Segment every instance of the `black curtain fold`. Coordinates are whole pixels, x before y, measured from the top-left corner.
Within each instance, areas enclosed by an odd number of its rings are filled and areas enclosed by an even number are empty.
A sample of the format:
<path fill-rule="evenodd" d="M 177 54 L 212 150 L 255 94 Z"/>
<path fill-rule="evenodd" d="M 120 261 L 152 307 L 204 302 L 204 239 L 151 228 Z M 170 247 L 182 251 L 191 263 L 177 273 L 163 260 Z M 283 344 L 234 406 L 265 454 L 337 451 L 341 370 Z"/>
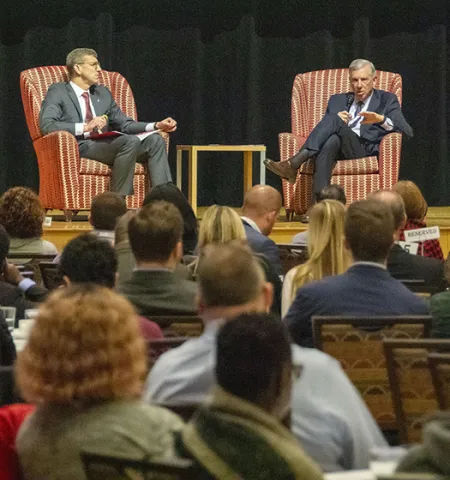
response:
<path fill-rule="evenodd" d="M 171 138 L 170 164 L 175 175 L 175 144 L 235 143 L 266 144 L 269 157 L 278 159 L 278 133 L 291 130 L 290 110 L 292 83 L 296 74 L 318 69 L 346 67 L 354 57 L 370 58 L 379 69 L 399 72 L 403 77 L 403 106 L 405 115 L 415 130 L 414 139 L 404 142 L 400 176 L 414 180 L 422 189 L 430 205 L 450 205 L 448 146 L 448 125 L 449 87 L 446 82 L 449 60 L 445 25 L 424 25 L 423 30 L 408 33 L 389 30 L 383 35 L 371 36 L 372 17 L 357 17 L 343 35 L 336 25 L 337 6 L 324 0 L 319 3 L 332 9 L 323 11 L 322 24 L 328 22 L 331 26 L 291 36 L 293 19 L 284 13 L 286 35 L 275 12 L 270 19 L 261 2 L 242 5 L 244 13 L 253 9 L 257 15 L 219 17 L 219 5 L 215 6 L 193 26 L 175 29 L 175 19 L 173 29 L 156 29 L 137 23 L 124 29 L 124 20 L 105 12 L 94 18 L 74 18 L 64 25 L 62 18 L 56 29 L 45 26 L 29 29 L 21 42 L 0 44 L 0 169 L 0 193 L 14 185 L 24 185 L 38 189 L 38 172 L 36 159 L 26 125 L 20 96 L 19 75 L 22 70 L 41 65 L 63 64 L 67 53 L 75 47 L 88 46 L 97 50 L 103 68 L 122 72 L 133 89 L 140 119 L 154 121 L 172 115 L 179 123 L 179 129 Z M 240 154 L 205 153 L 199 155 L 199 204 L 221 203 L 237 206 L 242 203 L 242 163 Z M 267 181 L 280 189 L 280 180 L 268 172 Z M 189 23 L 185 12 L 180 10 L 178 26 Z M 152 9 L 142 13 L 150 25 L 154 24 Z M 254 181 L 259 179 L 258 164 L 255 156 Z M 201 6 L 198 0 L 189 7 L 195 10 Z M 184 183 L 186 187 L 187 166 L 184 162 Z M 377 32 L 383 31 L 376 17 Z M 207 21 L 209 32 L 205 33 Z"/>

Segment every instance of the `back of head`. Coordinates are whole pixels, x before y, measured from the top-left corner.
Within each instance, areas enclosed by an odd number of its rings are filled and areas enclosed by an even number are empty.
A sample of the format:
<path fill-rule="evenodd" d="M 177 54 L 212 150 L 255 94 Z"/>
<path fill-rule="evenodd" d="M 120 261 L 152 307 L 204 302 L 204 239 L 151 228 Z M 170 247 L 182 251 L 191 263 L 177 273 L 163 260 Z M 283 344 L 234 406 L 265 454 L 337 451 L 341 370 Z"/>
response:
<path fill-rule="evenodd" d="M 255 185 L 245 194 L 244 199 L 242 214 L 250 218 L 258 218 L 270 212 L 277 212 L 281 209 L 282 202 L 280 193 L 273 187 L 266 185 Z"/>
<path fill-rule="evenodd" d="M 393 190 L 378 190 L 368 196 L 368 199 L 382 202 L 390 208 L 392 214 L 394 219 L 395 229 L 397 230 L 404 227 L 405 219 L 406 219 L 405 206 L 402 198 L 400 194 Z"/>
<path fill-rule="evenodd" d="M 65 276 L 69 279 L 71 283 L 92 283 L 105 286 L 109 288 L 113 288 L 115 284 L 115 278 L 117 267 L 117 259 L 114 249 L 109 242 L 100 239 L 94 235 L 87 233 L 73 239 L 66 245 L 62 253 L 59 265 L 59 272 L 62 277 Z"/>
<path fill-rule="evenodd" d="M 202 252 L 198 269 L 198 280 L 202 306 L 207 307 L 225 307 L 243 305 L 253 301 L 261 294 L 264 282 L 264 274 L 261 267 L 248 247 L 234 242 L 224 245 L 208 245 Z"/>
<path fill-rule="evenodd" d="M 409 220 L 420 222 L 425 218 L 428 208 L 428 206 L 426 201 L 417 185 L 411 181 L 399 181 L 392 189 L 402 197 L 404 203 L 406 215 Z"/>
<path fill-rule="evenodd" d="M 269 314 L 257 313 L 250 313 L 241 315 L 225 323 L 220 329 L 217 340 L 216 363 L 216 379 L 218 384 L 227 391 L 250 402 L 272 407 L 284 387 L 283 382 L 283 374 L 291 369 L 291 351 L 289 338 L 284 324 L 277 318 Z"/>
<path fill-rule="evenodd" d="M 1 224 L 0 227 L 0 268 L 2 267 L 5 260 L 8 254 L 10 243 L 9 237 L 5 229 Z"/>
<path fill-rule="evenodd" d="M 55 290 L 41 306 L 27 344 L 19 356 L 16 365 L 16 376 L 23 398 L 32 403 L 76 404 L 80 406 L 94 402 L 137 397 L 141 394 L 143 377 L 146 371 L 146 361 L 145 346 L 139 328 L 137 316 L 131 304 L 123 297 L 111 290 L 90 284 L 81 284 Z"/>
<path fill-rule="evenodd" d="M 234 240 L 245 240 L 246 236 L 244 227 L 242 221 L 237 213 L 232 208 L 224 206 L 213 205 L 206 210 L 201 222 L 199 232 L 199 247 L 203 247 L 211 243 L 218 244 L 226 244 Z"/>
<path fill-rule="evenodd" d="M 324 200 L 331 199 L 336 200 L 340 202 L 344 205 L 346 205 L 346 197 L 344 189 L 338 185 L 332 184 L 322 189 L 317 196 L 316 200 L 319 202 Z"/>
<path fill-rule="evenodd" d="M 349 206 L 347 210 L 345 224 L 345 236 L 353 257 L 354 261 L 366 261 L 380 263 L 384 263 L 390 248 L 394 241 L 395 223 L 390 207 L 381 201 L 372 199 L 368 199 L 355 202 Z"/>
<path fill-rule="evenodd" d="M 134 255 L 137 261 L 146 262 L 162 262 L 167 261 L 179 242 L 181 242 L 183 229 L 183 222 L 180 211 L 171 203 L 164 201 L 155 201 L 141 208 L 130 220 L 128 224 L 128 229 L 129 241 Z"/>
<path fill-rule="evenodd" d="M 0 224 L 2 224 L 10 237 L 17 238 L 35 238 L 42 236 L 43 230 L 42 226 L 45 214 L 44 210 L 37 194 L 30 189 L 23 187 L 13 187 L 3 194 L 0 200 Z"/>
<path fill-rule="evenodd" d="M 105 192 L 94 197 L 91 205 L 90 220 L 94 229 L 101 230 L 114 231 L 118 219 L 126 213 L 127 209 L 125 199 L 120 195 L 114 192 Z"/>

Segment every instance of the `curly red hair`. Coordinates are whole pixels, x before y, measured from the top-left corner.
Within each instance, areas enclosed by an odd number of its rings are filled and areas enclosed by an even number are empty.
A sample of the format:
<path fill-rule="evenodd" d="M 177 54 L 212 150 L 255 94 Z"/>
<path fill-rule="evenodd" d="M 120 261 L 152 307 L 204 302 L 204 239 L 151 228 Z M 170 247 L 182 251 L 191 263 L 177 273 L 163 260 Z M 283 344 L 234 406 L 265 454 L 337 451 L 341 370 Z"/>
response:
<path fill-rule="evenodd" d="M 24 399 L 32 403 L 58 403 L 67 404 L 75 401 L 85 403 L 138 397 L 141 393 L 146 371 L 146 354 L 144 341 L 140 333 L 137 315 L 129 302 L 118 294 L 106 288 L 89 284 L 79 284 L 66 288 L 58 289 L 50 295 L 47 301 L 41 305 L 27 345 L 18 357 L 16 367 L 17 383 Z"/>
<path fill-rule="evenodd" d="M 45 214 L 44 210 L 37 194 L 30 189 L 23 187 L 13 187 L 4 193 L 0 200 L 0 224 L 2 224 L 11 238 L 26 238 L 41 237 L 43 232 L 42 226 Z"/>

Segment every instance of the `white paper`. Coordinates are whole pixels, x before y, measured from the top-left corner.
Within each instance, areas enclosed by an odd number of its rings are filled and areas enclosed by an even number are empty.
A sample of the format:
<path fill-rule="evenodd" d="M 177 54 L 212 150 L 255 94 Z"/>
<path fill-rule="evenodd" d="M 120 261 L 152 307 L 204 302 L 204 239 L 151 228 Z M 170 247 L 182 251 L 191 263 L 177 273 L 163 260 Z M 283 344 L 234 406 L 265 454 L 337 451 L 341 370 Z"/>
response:
<path fill-rule="evenodd" d="M 418 244 L 413 242 L 409 242 L 399 241 L 398 243 L 402 248 L 402 249 L 411 254 L 416 255 L 417 255 L 418 249 Z"/>
<path fill-rule="evenodd" d="M 149 136 L 154 134 L 160 132 L 160 130 L 152 130 L 154 131 L 140 133 L 135 135 L 140 139 L 141 142 L 146 138 Z"/>
<path fill-rule="evenodd" d="M 440 238 L 440 231 L 438 225 L 433 227 L 429 227 L 417 229 L 408 230 L 404 230 L 405 242 L 419 242 L 427 240 L 438 239 Z"/>

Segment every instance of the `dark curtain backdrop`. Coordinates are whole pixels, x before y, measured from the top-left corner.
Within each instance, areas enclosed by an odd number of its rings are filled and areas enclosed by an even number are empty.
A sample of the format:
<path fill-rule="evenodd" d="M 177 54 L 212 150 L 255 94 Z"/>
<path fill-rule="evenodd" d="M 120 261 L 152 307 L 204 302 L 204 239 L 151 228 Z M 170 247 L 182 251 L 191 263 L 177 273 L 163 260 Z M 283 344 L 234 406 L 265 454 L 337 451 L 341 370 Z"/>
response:
<path fill-rule="evenodd" d="M 156 121 L 170 115 L 177 119 L 180 128 L 171 137 L 170 163 L 175 176 L 175 145 L 213 143 L 266 144 L 269 157 L 279 159 L 277 133 L 290 131 L 290 107 L 292 83 L 296 74 L 318 69 L 345 67 L 354 57 L 370 58 L 379 69 L 399 72 L 403 77 L 403 110 L 415 132 L 414 139 L 404 142 L 400 176 L 415 181 L 422 189 L 430 205 L 450 205 L 448 142 L 448 86 L 446 80 L 450 59 L 447 48 L 445 12 L 433 10 L 434 15 L 423 16 L 421 3 L 399 1 L 390 5 L 390 16 L 376 15 L 375 6 L 366 6 L 359 11 L 345 8 L 344 2 L 319 1 L 300 15 L 295 2 L 260 2 L 231 2 L 225 10 L 219 2 L 208 2 L 209 10 L 198 12 L 207 2 L 190 0 L 187 4 L 163 3 L 167 11 L 159 3 L 137 10 L 136 2 L 114 5 L 115 10 L 106 3 L 102 13 L 97 7 L 79 11 L 72 5 L 50 1 L 19 4 L 0 20 L 0 169 L 0 193 L 15 184 L 39 188 L 37 162 L 25 122 L 19 87 L 19 75 L 22 70 L 41 65 L 63 64 L 67 53 L 75 47 L 88 46 L 97 49 L 103 68 L 121 72 L 133 88 L 140 120 Z M 242 201 L 242 166 L 240 154 L 209 154 L 205 152 L 199 159 L 199 205 L 217 203 L 238 206 Z M 280 180 L 268 171 L 267 182 L 281 189 Z M 258 179 L 258 165 L 255 158 L 254 182 Z"/>

